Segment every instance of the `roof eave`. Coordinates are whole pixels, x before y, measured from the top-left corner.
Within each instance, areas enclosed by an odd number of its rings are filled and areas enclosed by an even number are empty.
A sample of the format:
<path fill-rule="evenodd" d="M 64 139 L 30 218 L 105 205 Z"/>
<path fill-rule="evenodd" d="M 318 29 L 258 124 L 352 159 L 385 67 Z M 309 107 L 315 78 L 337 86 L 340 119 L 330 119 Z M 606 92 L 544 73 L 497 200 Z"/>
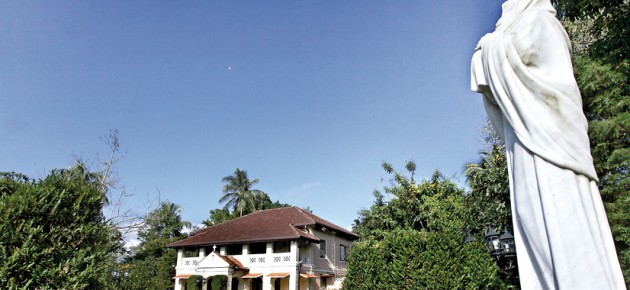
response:
<path fill-rule="evenodd" d="M 253 239 L 233 240 L 217 241 L 213 241 L 193 243 L 188 244 L 186 243 L 176 244 L 179 242 L 172 243 L 167 245 L 167 247 L 172 248 L 198 247 L 206 246 L 221 245 L 237 244 L 242 243 L 250 243 L 269 242 L 289 240 L 307 239 L 308 240 L 317 241 L 320 239 L 316 239 L 305 237 L 306 236 L 294 235 L 296 236 L 275 237 L 271 238 L 271 237 L 267 238 Z"/>

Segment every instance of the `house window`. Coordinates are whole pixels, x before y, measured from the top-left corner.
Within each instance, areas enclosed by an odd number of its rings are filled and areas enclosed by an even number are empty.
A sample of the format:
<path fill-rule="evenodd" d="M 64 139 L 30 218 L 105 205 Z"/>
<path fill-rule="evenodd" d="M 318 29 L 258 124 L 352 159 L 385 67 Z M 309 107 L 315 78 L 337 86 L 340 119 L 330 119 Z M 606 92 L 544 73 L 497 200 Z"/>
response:
<path fill-rule="evenodd" d="M 184 253 L 184 257 L 198 257 L 199 255 L 199 248 L 195 248 L 193 249 L 185 249 Z"/>
<path fill-rule="evenodd" d="M 326 258 L 326 242 L 325 240 L 321 240 L 319 244 L 320 250 L 319 258 Z"/>
<path fill-rule="evenodd" d="M 290 252 L 290 241 L 275 241 L 273 244 L 273 252 L 276 253 L 283 253 Z"/>
<path fill-rule="evenodd" d="M 349 255 L 349 246 L 346 246 L 342 244 L 340 244 L 340 253 L 339 258 L 340 256 L 340 261 L 347 261 L 347 259 Z"/>
<path fill-rule="evenodd" d="M 262 254 L 266 253 L 266 243 L 262 242 L 264 243 L 255 243 L 249 244 L 249 254 Z"/>
<path fill-rule="evenodd" d="M 237 244 L 235 245 L 227 245 L 227 250 L 226 248 L 227 255 L 242 255 L 242 252 L 243 248 L 241 244 Z"/>

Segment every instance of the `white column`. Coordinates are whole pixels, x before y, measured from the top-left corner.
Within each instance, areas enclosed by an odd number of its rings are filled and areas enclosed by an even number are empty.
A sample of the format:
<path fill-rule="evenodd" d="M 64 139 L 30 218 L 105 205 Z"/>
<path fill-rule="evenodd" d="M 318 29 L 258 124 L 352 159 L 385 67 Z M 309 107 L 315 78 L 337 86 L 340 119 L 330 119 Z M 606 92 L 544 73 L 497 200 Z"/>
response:
<path fill-rule="evenodd" d="M 299 260 L 299 251 L 298 242 L 296 241 L 291 241 L 290 246 L 290 252 L 292 259 L 293 262 L 297 263 Z"/>
<path fill-rule="evenodd" d="M 178 290 L 181 289 L 180 280 L 179 278 L 175 278 L 174 289 L 174 290 Z"/>
<path fill-rule="evenodd" d="M 248 255 L 249 251 L 249 244 L 243 244 L 242 249 L 242 255 Z"/>
<path fill-rule="evenodd" d="M 273 250 L 273 242 L 267 242 L 266 245 L 266 254 L 265 261 L 269 266 L 273 261 L 273 256 L 272 258 Z"/>
<path fill-rule="evenodd" d="M 220 249 L 220 255 L 225 256 L 226 254 L 226 246 L 221 246 Z"/>
<path fill-rule="evenodd" d="M 201 247 L 200 249 L 199 247 L 199 258 L 204 258 L 206 256 L 205 253 L 205 247 Z"/>
<path fill-rule="evenodd" d="M 263 290 L 272 290 L 272 285 L 271 278 L 266 276 L 263 276 Z"/>
<path fill-rule="evenodd" d="M 184 255 L 184 250 L 183 248 L 179 248 L 177 251 L 177 264 L 175 265 L 180 266 L 182 265 L 183 253 Z"/>
<path fill-rule="evenodd" d="M 289 280 L 289 290 L 295 290 L 299 289 L 299 277 L 300 277 L 298 272 L 296 268 L 296 270 L 292 272 L 294 273 L 290 273 Z"/>
<path fill-rule="evenodd" d="M 230 275 L 228 272 L 227 279 L 227 286 L 226 290 L 232 290 L 232 281 L 233 277 L 231 273 Z"/>
<path fill-rule="evenodd" d="M 266 245 L 266 254 L 272 254 L 273 252 L 273 242 L 267 242 Z"/>
<path fill-rule="evenodd" d="M 290 251 L 292 262 L 295 266 L 295 270 L 290 274 L 289 279 L 289 290 L 296 290 L 300 288 L 299 286 L 300 280 L 298 263 L 299 259 L 299 249 L 297 240 L 295 240 L 290 242 Z"/>

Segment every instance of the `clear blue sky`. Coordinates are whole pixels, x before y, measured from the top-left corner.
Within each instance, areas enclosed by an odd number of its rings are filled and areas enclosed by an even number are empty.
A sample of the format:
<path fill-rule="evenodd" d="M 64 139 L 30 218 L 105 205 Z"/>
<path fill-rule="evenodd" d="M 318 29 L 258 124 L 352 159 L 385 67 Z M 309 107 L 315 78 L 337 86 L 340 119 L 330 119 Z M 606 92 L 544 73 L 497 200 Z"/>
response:
<path fill-rule="evenodd" d="M 372 191 L 387 185 L 388 176 L 379 165 L 385 160 L 402 170 L 407 159 L 412 158 L 418 163 L 417 178 L 428 178 L 436 168 L 464 183 L 463 165 L 476 159 L 481 146 L 479 131 L 486 118 L 479 95 L 469 91 L 469 61 L 479 37 L 492 30 L 500 14 L 501 0 L 401 1 L 214 1 L 4 1 L 0 5 L 0 171 L 18 171 L 34 177 L 44 177 L 51 169 L 71 166 L 76 155 L 90 162 L 108 151 L 100 138 L 114 128 L 120 131 L 121 145 L 128 153 L 117 167 L 128 190 L 136 192 L 127 205 L 143 209 L 147 198 L 157 200 L 157 188 L 162 198 L 183 206 L 183 218 L 196 224 L 207 218 L 209 210 L 221 206 L 222 178 L 238 168 L 246 169 L 252 178 L 261 178 L 257 188 L 266 191 L 272 199 L 312 209 L 316 214 L 342 226 L 350 226 L 361 208 L 369 207 L 373 200 Z"/>

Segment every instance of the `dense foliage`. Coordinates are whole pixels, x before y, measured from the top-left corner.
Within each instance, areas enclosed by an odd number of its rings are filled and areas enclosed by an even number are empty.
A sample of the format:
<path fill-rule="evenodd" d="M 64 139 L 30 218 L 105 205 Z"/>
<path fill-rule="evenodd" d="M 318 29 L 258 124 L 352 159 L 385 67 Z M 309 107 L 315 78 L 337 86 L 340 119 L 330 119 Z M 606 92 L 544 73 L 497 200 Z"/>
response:
<path fill-rule="evenodd" d="M 66 170 L 54 170 L 46 177 L 40 180 L 33 180 L 23 175 L 12 173 L 1 173 L 0 178 L 0 284 L 3 288 L 20 289 L 101 289 L 108 288 L 113 278 L 111 274 L 115 266 L 115 255 L 121 248 L 119 231 L 105 223 L 102 213 L 104 194 L 100 186 L 86 170 L 83 164 L 78 164 L 74 167 Z"/>
<path fill-rule="evenodd" d="M 420 231 L 409 229 L 397 229 L 384 233 L 382 240 L 367 239 L 355 245 L 352 251 L 352 257 L 349 263 L 348 274 L 344 283 L 344 289 L 464 289 L 502 288 L 503 284 L 498 278 L 497 273 L 498 269 L 489 255 L 484 245 L 479 242 L 463 244 L 460 235 L 447 232 L 436 232 Z"/>
<path fill-rule="evenodd" d="M 412 178 L 408 178 L 397 172 L 388 164 L 384 164 L 384 169 L 394 175 L 391 185 L 384 189 L 390 198 L 386 199 L 381 193 L 375 192 L 376 201 L 370 208 L 360 211 L 359 217 L 355 222 L 355 231 L 362 235 L 362 241 L 353 247 L 348 266 L 348 273 L 344 282 L 344 288 L 349 289 L 458 289 L 467 288 L 474 289 L 487 287 L 496 288 L 505 287 L 499 276 L 499 269 L 483 244 L 479 242 L 464 244 L 466 218 L 465 191 L 436 171 L 431 179 L 417 184 Z M 407 167 L 413 173 L 416 164 L 408 163 Z"/>
<path fill-rule="evenodd" d="M 189 277 L 186 283 L 186 289 L 189 290 L 201 290 L 202 288 L 203 277 L 199 275 L 194 275 L 190 277 Z"/>
<path fill-rule="evenodd" d="M 500 144 L 494 144 L 490 150 L 481 153 L 481 158 L 478 162 L 467 165 L 466 174 L 467 180 L 471 190 L 468 194 L 465 199 L 467 211 L 467 227 L 473 235 L 479 237 L 483 235 L 487 224 L 491 224 L 495 228 L 502 229 L 506 228 L 512 233 L 512 220 L 507 163 L 504 146 Z"/>
<path fill-rule="evenodd" d="M 594 59 L 598 59 L 610 64 L 619 64 L 623 62 L 627 62 L 630 56 L 630 16 L 630 2 L 623 0 L 553 0 L 554 5 L 558 11 L 558 15 L 560 19 L 570 21 L 583 21 L 588 20 L 594 26 L 588 30 L 595 34 L 592 44 L 588 46 L 587 56 Z M 628 72 L 626 66 L 623 71 Z"/>
<path fill-rule="evenodd" d="M 131 256 L 127 258 L 124 264 L 126 267 L 126 276 L 121 282 L 121 287 L 127 289 L 172 289 L 174 285 L 175 270 L 174 265 L 177 258 L 176 250 L 167 247 L 165 246 L 186 236 L 182 231 L 184 227 L 191 227 L 190 223 L 182 220 L 180 214 L 181 208 L 177 205 L 173 203 L 165 201 L 160 204 L 160 207 L 149 213 L 144 219 L 143 224 L 138 234 L 141 243 L 131 249 Z"/>

